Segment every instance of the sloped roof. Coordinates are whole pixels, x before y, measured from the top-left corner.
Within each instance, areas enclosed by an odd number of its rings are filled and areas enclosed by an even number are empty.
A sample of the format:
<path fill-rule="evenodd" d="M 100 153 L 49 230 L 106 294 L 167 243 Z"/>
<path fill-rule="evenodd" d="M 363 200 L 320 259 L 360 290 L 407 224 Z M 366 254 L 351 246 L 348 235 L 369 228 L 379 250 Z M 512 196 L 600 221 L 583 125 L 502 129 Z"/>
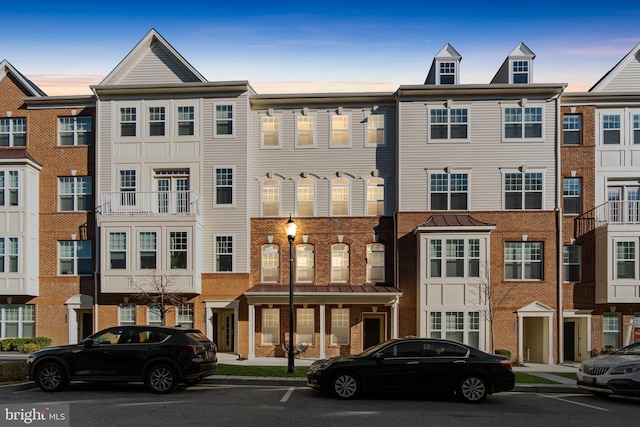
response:
<path fill-rule="evenodd" d="M 145 36 L 129 53 L 102 81 L 98 86 L 142 83 L 146 84 L 163 83 L 203 83 L 208 81 L 172 47 L 155 29 L 151 29 Z"/>
<path fill-rule="evenodd" d="M 496 74 L 491 81 L 491 83 L 508 83 L 509 75 L 509 61 L 512 59 L 518 59 L 518 58 L 534 60 L 536 55 L 521 41 L 508 55 L 504 61 Z"/>
<path fill-rule="evenodd" d="M 321 303 L 328 304 L 336 303 L 355 304 L 382 304 L 387 305 L 394 304 L 403 293 L 397 288 L 392 286 L 385 286 L 366 284 L 335 284 L 315 285 L 309 284 L 303 285 L 295 284 L 294 289 L 294 297 L 296 304 L 317 304 Z M 262 304 L 266 303 L 283 304 L 289 302 L 289 286 L 279 285 L 262 285 L 254 286 L 243 293 L 250 304 Z"/>
<path fill-rule="evenodd" d="M 639 43 L 595 84 L 590 88 L 588 92 L 640 92 L 640 43 Z"/>
<path fill-rule="evenodd" d="M 462 57 L 448 42 L 435 56 L 432 62 L 426 78 L 424 84 L 435 84 L 436 65 L 437 60 L 449 60 L 459 62 L 461 61 Z"/>
<path fill-rule="evenodd" d="M 435 214 L 428 217 L 427 221 L 415 228 L 414 233 L 429 232 L 436 232 L 445 231 L 443 232 L 462 230 L 480 232 L 489 232 L 495 229 L 495 224 L 488 223 L 478 220 L 467 214 Z"/>
<path fill-rule="evenodd" d="M 9 148 L 5 147 L 0 150 L 0 163 L 7 163 L 7 161 L 14 161 L 11 163 L 16 163 L 16 161 L 20 163 L 31 163 L 39 169 L 41 166 L 28 152 L 25 148 L 15 148 L 11 147 Z"/>
<path fill-rule="evenodd" d="M 8 74 L 13 75 L 20 83 L 23 88 L 28 94 L 28 96 L 36 96 L 34 97 L 46 96 L 46 93 L 12 66 L 5 58 L 0 64 L 0 81 Z"/>

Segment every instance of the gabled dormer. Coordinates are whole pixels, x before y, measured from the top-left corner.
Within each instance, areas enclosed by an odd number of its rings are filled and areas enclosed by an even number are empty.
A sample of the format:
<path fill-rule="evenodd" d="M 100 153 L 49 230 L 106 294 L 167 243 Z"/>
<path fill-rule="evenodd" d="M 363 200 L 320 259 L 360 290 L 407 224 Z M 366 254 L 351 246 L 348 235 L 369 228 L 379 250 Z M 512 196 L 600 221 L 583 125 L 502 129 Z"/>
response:
<path fill-rule="evenodd" d="M 447 85 L 455 85 L 460 83 L 459 78 L 459 70 L 462 57 L 448 42 L 436 55 L 434 59 L 424 84 Z"/>
<path fill-rule="evenodd" d="M 156 30 L 152 29 L 146 35 L 118 65 L 115 69 L 111 71 L 98 86 L 131 85 L 198 83 L 204 83 L 208 81 L 172 47 Z"/>
<path fill-rule="evenodd" d="M 532 65 L 535 55 L 524 43 L 520 42 L 511 52 L 505 60 L 497 73 L 491 81 L 492 84 L 527 84 L 533 82 L 532 73 Z"/>
<path fill-rule="evenodd" d="M 589 89 L 589 92 L 640 92 L 640 42 L 620 61 L 596 83 L 593 87 Z"/>

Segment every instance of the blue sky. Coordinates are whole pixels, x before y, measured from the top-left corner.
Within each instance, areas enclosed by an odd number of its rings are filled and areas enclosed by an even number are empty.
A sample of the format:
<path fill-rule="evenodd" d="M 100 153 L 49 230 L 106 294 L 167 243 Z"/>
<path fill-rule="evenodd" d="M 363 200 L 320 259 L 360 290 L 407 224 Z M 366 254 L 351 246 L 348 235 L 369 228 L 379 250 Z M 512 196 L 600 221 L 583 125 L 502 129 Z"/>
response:
<path fill-rule="evenodd" d="M 354 0 L 309 2 L 283 0 L 274 2 L 249 0 L 229 2 L 108 1 L 104 2 L 25 0 L 4 4 L 0 13 L 0 59 L 6 59 L 50 95 L 89 93 L 88 85 L 99 83 L 153 27 L 209 81 L 248 80 L 258 93 L 392 91 L 402 84 L 423 84 L 434 55 L 448 42 L 462 55 L 461 82 L 471 84 L 489 82 L 511 50 L 522 40 L 536 55 L 533 70 L 535 83 L 569 83 L 568 91 L 586 91 L 640 41 L 640 2 L 619 0 L 612 9 L 604 3 L 541 0 L 536 2 L 496 1 L 405 1 L 382 2 Z"/>

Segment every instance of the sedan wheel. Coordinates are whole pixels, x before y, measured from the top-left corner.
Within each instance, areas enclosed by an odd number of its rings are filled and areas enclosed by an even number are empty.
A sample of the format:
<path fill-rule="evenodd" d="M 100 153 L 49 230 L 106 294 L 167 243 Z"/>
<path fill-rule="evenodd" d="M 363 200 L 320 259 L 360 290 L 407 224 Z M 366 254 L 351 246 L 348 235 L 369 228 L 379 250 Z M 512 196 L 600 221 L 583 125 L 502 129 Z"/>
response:
<path fill-rule="evenodd" d="M 62 366 L 59 363 L 51 362 L 45 364 L 39 368 L 35 377 L 35 382 L 42 391 L 52 392 L 60 391 L 66 388 L 69 382 L 66 374 Z"/>
<path fill-rule="evenodd" d="M 342 373 L 335 377 L 333 381 L 333 391 L 336 396 L 343 399 L 351 399 L 356 397 L 360 391 L 360 387 L 357 378 L 351 374 L 347 373 Z"/>
<path fill-rule="evenodd" d="M 475 376 L 468 376 L 460 384 L 457 391 L 460 398 L 464 401 L 471 403 L 480 403 L 488 396 L 488 390 L 486 382 L 482 378 Z"/>
<path fill-rule="evenodd" d="M 178 380 L 176 372 L 173 368 L 168 365 L 161 364 L 153 366 L 148 372 L 146 378 L 146 385 L 152 392 L 162 394 L 169 393 L 175 390 L 178 385 Z"/>

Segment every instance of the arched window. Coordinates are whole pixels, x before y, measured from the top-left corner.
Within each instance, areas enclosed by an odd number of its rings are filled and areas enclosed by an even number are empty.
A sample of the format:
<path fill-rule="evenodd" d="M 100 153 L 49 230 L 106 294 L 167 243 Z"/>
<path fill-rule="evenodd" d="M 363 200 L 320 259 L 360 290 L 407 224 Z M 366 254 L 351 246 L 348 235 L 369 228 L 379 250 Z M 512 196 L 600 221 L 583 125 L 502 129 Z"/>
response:
<path fill-rule="evenodd" d="M 381 216 L 385 214 L 385 190 L 383 178 L 375 177 L 367 179 L 367 201 L 366 214 L 370 216 Z"/>
<path fill-rule="evenodd" d="M 331 282 L 336 283 L 347 283 L 349 280 L 349 245 L 342 243 L 338 243 L 331 246 Z"/>
<path fill-rule="evenodd" d="M 266 244 L 262 245 L 261 256 L 261 272 L 262 270 L 261 281 L 264 283 L 278 283 L 279 281 L 280 252 L 279 246 L 275 244 Z"/>
<path fill-rule="evenodd" d="M 331 210 L 331 216 L 349 216 L 349 203 L 350 183 L 347 178 L 334 178 L 331 182 L 332 191 Z"/>
<path fill-rule="evenodd" d="M 308 178 L 303 178 L 298 180 L 297 187 L 297 216 L 314 216 L 315 185 L 315 180 Z"/>
<path fill-rule="evenodd" d="M 280 216 L 280 181 L 276 179 L 267 179 L 262 184 L 262 217 L 276 216 Z"/>

